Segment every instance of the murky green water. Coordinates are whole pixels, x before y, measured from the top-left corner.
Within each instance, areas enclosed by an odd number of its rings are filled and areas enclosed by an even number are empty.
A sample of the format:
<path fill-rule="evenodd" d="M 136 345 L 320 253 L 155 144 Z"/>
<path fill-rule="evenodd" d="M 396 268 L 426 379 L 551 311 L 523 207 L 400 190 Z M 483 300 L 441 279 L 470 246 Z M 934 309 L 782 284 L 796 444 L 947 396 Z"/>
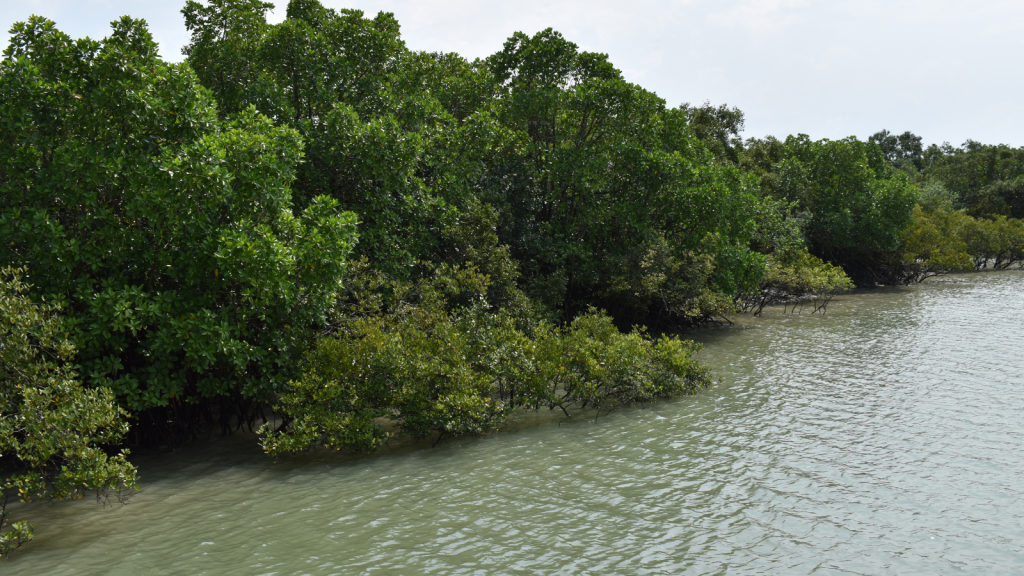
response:
<path fill-rule="evenodd" d="M 956 276 L 934 284 L 847 297 L 830 305 L 828 315 L 782 316 L 779 309 L 735 327 L 699 334 L 708 347 L 702 354 L 722 380 L 703 395 L 588 420 L 524 427 L 518 431 L 344 462 L 327 459 L 273 462 L 261 456 L 249 437 L 215 441 L 157 458 L 138 458 L 145 488 L 128 506 L 103 509 L 90 501 L 37 506 L 28 510 L 38 527 L 38 538 L 0 568 L 4 574 L 1017 574 L 1024 570 L 1024 272 Z"/>

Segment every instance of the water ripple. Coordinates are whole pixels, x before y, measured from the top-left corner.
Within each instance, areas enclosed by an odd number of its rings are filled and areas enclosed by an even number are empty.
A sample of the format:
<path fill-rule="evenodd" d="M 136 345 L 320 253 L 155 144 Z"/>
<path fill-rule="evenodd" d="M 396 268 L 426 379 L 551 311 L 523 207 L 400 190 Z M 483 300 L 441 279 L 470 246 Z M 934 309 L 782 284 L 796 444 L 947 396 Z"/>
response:
<path fill-rule="evenodd" d="M 139 460 L 146 488 L 129 506 L 103 510 L 83 501 L 29 509 L 39 527 L 37 540 L 4 567 L 7 574 L 696 574 L 1014 574 L 1024 569 L 1023 463 L 1024 273 L 1009 272 L 951 277 L 935 284 L 844 297 L 830 306 L 828 316 L 773 312 L 730 328 L 697 335 L 708 345 L 703 356 L 721 380 L 703 395 L 606 416 L 523 428 L 519 432 L 354 460 L 268 461 L 247 438 L 213 442 L 169 456 Z"/>

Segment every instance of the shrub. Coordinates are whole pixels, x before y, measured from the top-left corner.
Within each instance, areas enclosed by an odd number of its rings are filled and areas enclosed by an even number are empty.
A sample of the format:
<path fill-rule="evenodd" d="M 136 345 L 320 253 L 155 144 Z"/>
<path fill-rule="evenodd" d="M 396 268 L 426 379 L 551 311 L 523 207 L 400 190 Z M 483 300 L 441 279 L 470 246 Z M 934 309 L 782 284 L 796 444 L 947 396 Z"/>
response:
<path fill-rule="evenodd" d="M 501 424 L 513 408 L 587 408 L 603 410 L 694 392 L 709 382 L 708 371 L 691 357 L 700 347 L 674 337 L 651 338 L 641 330 L 622 335 L 608 316 L 591 309 L 563 328 L 490 310 L 484 299 L 489 280 L 473 269 L 439 267 L 432 276 L 413 285 L 392 284 L 350 307 L 336 333 L 320 340 L 307 356 L 302 377 L 291 381 L 276 405 L 284 423 L 276 430 L 265 424 L 263 446 L 271 455 L 322 446 L 353 451 L 372 451 L 395 434 L 386 427 L 389 420 L 396 432 L 421 439 L 434 432 L 446 437 L 482 434 Z"/>
<path fill-rule="evenodd" d="M 10 523 L 6 507 L 9 497 L 15 496 L 26 502 L 35 498 L 66 499 L 81 498 L 86 491 L 95 490 L 102 496 L 111 491 L 120 498 L 136 487 L 136 469 L 126 461 L 127 450 L 110 457 L 100 446 L 119 442 L 127 430 L 126 413 L 117 406 L 109 389 L 84 389 L 70 366 L 74 351 L 55 305 L 34 303 L 28 296 L 29 287 L 24 281 L 24 270 L 5 268 L 0 271 L 0 558 L 32 538 L 33 528 L 24 521 Z"/>
<path fill-rule="evenodd" d="M 806 249 L 767 255 L 767 270 L 757 291 L 743 295 L 739 299 L 741 308 L 759 315 L 767 305 L 812 296 L 815 300 L 815 311 L 823 310 L 835 294 L 847 291 L 854 287 L 852 281 L 841 268 L 826 262 L 808 253 Z"/>

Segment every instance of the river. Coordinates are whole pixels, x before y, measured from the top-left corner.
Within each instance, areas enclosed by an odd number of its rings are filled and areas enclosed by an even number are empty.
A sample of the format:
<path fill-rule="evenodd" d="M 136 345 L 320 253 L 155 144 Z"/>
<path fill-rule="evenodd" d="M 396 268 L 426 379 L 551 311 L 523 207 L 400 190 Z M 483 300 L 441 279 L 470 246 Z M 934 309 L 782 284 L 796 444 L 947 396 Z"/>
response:
<path fill-rule="evenodd" d="M 319 456 L 274 461 L 262 456 L 249 435 L 197 443 L 172 454 L 135 457 L 144 489 L 126 506 L 102 507 L 89 500 L 19 508 L 37 527 L 37 538 L 0 566 L 3 575 L 28 574 L 313 574 L 750 574 L 1020 574 L 1024 566 L 1024 271 L 950 276 L 918 286 L 858 293 L 835 299 L 826 315 L 770 309 L 760 318 L 742 317 L 735 326 L 696 334 L 707 346 L 700 356 L 715 371 L 719 382 L 699 395 L 593 418 L 524 422 L 513 431 L 353 459 Z"/>

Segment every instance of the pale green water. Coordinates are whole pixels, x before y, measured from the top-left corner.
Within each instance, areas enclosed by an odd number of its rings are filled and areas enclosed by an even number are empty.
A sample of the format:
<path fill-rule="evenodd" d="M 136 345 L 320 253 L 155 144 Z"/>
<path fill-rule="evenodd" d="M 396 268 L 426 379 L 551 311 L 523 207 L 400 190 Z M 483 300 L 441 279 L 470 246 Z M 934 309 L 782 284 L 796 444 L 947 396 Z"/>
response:
<path fill-rule="evenodd" d="M 37 506 L 28 510 L 38 527 L 37 539 L 0 567 L 3 574 L 960 574 L 1024 574 L 1024 329 L 1024 272 L 956 276 L 934 284 L 847 297 L 831 304 L 828 315 L 781 316 L 780 310 L 739 326 L 698 335 L 709 346 L 702 355 L 722 381 L 701 395 L 589 420 L 526 427 L 518 431 L 354 460 L 268 461 L 247 437 L 216 441 L 160 457 L 137 458 L 145 488 L 128 506 L 103 509 L 90 501 Z"/>

